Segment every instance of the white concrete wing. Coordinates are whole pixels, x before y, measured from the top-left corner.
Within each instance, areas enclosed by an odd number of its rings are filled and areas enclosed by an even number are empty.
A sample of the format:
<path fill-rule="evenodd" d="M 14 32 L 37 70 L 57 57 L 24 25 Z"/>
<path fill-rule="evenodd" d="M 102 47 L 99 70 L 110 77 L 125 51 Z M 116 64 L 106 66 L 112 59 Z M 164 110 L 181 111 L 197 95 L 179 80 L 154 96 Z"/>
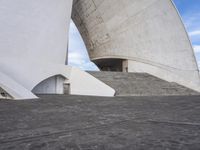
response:
<path fill-rule="evenodd" d="M 70 94 L 75 95 L 83 95 L 100 96 L 108 96 L 108 97 L 116 95 L 115 94 L 115 90 L 110 87 L 104 83 L 97 79 L 91 75 L 74 67 L 72 67 L 69 81 L 70 85 Z"/>
<path fill-rule="evenodd" d="M 0 72 L 0 87 L 8 93 L 11 97 L 12 98 L 16 100 L 19 99 L 33 99 L 38 97 L 36 96 L 30 91 L 25 88 L 12 79 L 10 78 L 6 75 Z"/>
<path fill-rule="evenodd" d="M 38 93 L 51 92 L 53 87 L 51 88 L 47 88 L 49 85 L 52 86 L 62 85 L 63 87 L 64 80 L 60 80 L 56 83 L 46 79 L 59 75 L 70 81 L 73 94 L 86 94 L 109 96 L 113 96 L 114 92 L 112 89 L 88 75 L 87 74 L 72 68 L 65 66 L 67 55 L 67 50 L 68 34 L 71 17 L 72 0 L 20 0 L 16 1 L 6 0 L 0 0 L 0 69 L 1 73 L 0 76 L 2 81 L 0 83 L 1 88 L 9 94 L 15 99 L 24 99 L 37 98 L 31 91 Z M 86 88 L 80 88 L 74 78 L 80 79 L 81 77 L 85 78 L 79 81 L 80 85 L 84 83 L 83 80 L 90 82 Z M 55 94 L 60 93 L 60 86 L 59 87 L 59 93 L 56 89 Z M 98 86 L 93 88 L 92 85 Z M 77 90 L 73 89 L 77 87 Z M 72 72 L 73 76 L 70 75 Z"/>

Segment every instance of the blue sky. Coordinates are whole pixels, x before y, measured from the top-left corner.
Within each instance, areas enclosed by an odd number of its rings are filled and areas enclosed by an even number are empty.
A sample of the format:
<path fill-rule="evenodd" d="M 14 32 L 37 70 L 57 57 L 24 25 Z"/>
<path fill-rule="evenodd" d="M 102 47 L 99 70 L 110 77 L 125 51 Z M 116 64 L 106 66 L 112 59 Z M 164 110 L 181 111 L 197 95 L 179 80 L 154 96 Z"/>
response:
<path fill-rule="evenodd" d="M 195 53 L 199 67 L 200 69 L 200 0 L 174 0 L 174 2 L 176 6 L 179 11 L 184 23 L 189 35 L 194 48 Z M 88 54 L 82 39 L 76 27 L 72 21 L 70 26 L 69 41 L 69 65 L 78 67 L 83 70 L 98 70 L 98 69 L 89 59 Z"/>
<path fill-rule="evenodd" d="M 69 35 L 69 45 L 68 64 L 71 66 L 75 66 L 81 69 L 82 70 L 98 70 L 98 69 L 95 64 L 90 61 L 89 58 L 86 48 L 79 32 L 74 23 L 71 20 Z"/>
<path fill-rule="evenodd" d="M 176 5 L 179 11 L 184 23 L 189 35 L 194 48 L 195 53 L 199 67 L 200 69 L 200 1 L 198 0 L 174 0 L 174 2 Z"/>

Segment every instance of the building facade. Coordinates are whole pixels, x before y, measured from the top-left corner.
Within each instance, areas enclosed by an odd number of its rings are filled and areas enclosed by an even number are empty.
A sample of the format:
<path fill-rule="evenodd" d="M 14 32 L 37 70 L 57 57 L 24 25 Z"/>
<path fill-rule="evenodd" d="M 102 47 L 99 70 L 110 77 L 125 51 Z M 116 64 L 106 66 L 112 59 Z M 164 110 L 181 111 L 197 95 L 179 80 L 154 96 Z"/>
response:
<path fill-rule="evenodd" d="M 79 30 L 88 50 L 91 59 L 101 70 L 110 71 L 145 72 L 166 80 L 171 82 L 175 82 L 200 92 L 200 83 L 199 72 L 193 50 L 186 31 L 179 15 L 174 5 L 171 0 L 126 0 L 120 1 L 106 0 L 20 0 L 16 2 L 5 0 L 1 0 L 0 5 L 0 78 L 1 76 L 0 86 L 11 97 L 15 99 L 32 98 L 36 98 L 36 93 L 46 93 L 63 94 L 63 83 L 70 84 L 70 94 L 109 96 L 114 96 L 114 90 L 86 73 L 74 68 L 65 65 L 67 57 L 67 47 L 69 27 L 71 18 L 72 18 Z"/>

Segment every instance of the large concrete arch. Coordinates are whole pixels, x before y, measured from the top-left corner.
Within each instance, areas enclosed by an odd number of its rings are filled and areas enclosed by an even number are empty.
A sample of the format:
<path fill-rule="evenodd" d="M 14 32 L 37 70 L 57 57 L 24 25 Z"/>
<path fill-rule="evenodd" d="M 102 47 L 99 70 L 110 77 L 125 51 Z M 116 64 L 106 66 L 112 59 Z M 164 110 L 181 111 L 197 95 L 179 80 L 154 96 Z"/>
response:
<path fill-rule="evenodd" d="M 191 44 L 186 31 L 179 15 L 172 1 L 170 0 L 123 0 L 119 1 L 111 0 L 74 0 L 73 5 L 72 18 L 79 30 L 82 36 L 89 53 L 91 60 L 96 63 L 99 68 L 103 70 L 110 70 L 134 72 L 146 72 L 171 82 L 175 82 L 191 88 L 200 91 L 200 84 L 199 71 Z"/>
<path fill-rule="evenodd" d="M 56 94 L 54 93 L 59 94 L 64 94 L 64 91 L 63 84 L 65 81 L 66 80 L 67 80 L 65 76 L 63 76 L 60 74 L 56 75 L 55 75 L 48 78 L 42 81 L 33 88 L 32 92 L 36 94 Z"/>

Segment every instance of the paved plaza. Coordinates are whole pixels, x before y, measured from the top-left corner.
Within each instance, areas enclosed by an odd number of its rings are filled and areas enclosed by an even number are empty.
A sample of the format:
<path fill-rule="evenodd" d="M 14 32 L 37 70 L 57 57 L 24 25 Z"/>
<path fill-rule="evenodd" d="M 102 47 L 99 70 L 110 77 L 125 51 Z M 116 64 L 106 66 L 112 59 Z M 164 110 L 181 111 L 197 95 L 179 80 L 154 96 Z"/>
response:
<path fill-rule="evenodd" d="M 180 96 L 146 97 L 113 97 L 115 98 L 99 97 L 69 96 L 63 95 L 40 95 L 41 98 L 37 100 L 14 101 L 0 100 L 0 149 L 3 150 L 51 150 L 133 150 L 177 150 L 200 150 L 200 96 Z"/>

